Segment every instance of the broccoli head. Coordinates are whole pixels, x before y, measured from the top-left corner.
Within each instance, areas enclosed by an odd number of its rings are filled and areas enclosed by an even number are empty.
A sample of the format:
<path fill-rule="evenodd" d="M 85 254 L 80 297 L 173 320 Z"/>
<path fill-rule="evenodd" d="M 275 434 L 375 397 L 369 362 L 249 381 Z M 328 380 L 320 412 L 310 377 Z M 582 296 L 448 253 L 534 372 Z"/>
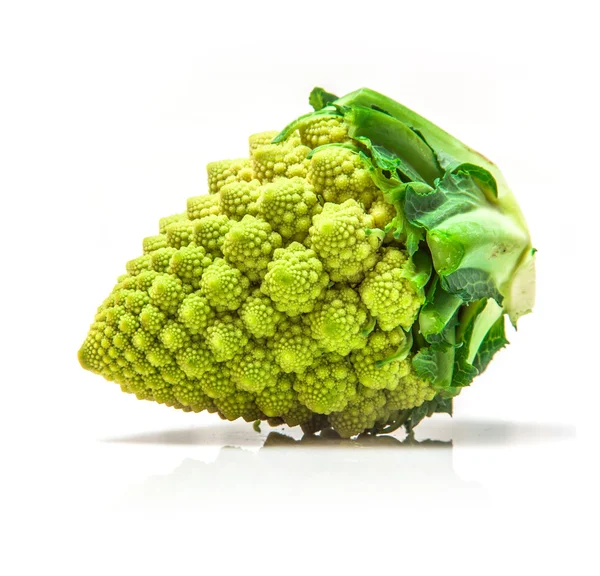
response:
<path fill-rule="evenodd" d="M 411 431 L 423 418 L 438 412 L 452 413 L 452 399 L 479 374 L 506 343 L 505 315 L 514 323 L 533 308 L 535 289 L 534 252 L 523 215 L 497 167 L 438 127 L 397 102 L 365 88 L 338 98 L 316 87 L 309 100 L 316 111 L 301 116 L 279 132 L 271 131 L 249 136 L 249 157 L 208 163 L 206 193 L 181 201 L 184 211 L 160 219 L 156 230 L 142 241 L 141 254 L 129 260 L 111 293 L 101 304 L 78 355 L 81 366 L 117 384 L 124 392 L 188 412 L 216 412 L 223 418 L 299 426 L 311 433 L 329 427 L 345 438 L 364 433 L 387 433 L 404 424 Z"/>

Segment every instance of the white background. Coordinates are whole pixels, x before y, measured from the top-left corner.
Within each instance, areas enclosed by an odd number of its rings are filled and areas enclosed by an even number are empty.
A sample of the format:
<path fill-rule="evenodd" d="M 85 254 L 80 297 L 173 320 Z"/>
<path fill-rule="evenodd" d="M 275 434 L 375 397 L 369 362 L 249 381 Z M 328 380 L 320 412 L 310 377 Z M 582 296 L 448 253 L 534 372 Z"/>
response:
<path fill-rule="evenodd" d="M 1 543 L 0 570 L 3 574 L 101 574 L 302 573 L 597 574 L 598 444 L 593 412 L 598 405 L 598 152 L 597 29 L 590 2 L 328 2 L 14 2 L 0 4 L 0 239 L 3 247 L 0 286 Z M 248 134 L 280 127 L 308 109 L 307 96 L 314 84 L 340 94 L 366 85 L 400 100 L 494 160 L 503 169 L 527 217 L 538 252 L 538 298 L 535 314 L 525 317 L 489 370 L 455 402 L 455 418 L 437 417 L 423 425 L 416 436 L 454 443 L 440 448 L 364 447 L 262 448 L 268 429 L 259 435 L 244 423 L 224 424 L 215 416 L 187 414 L 136 400 L 79 367 L 75 356 L 95 311 L 128 260 L 140 252 L 142 238 L 155 232 L 159 217 L 184 210 L 186 197 L 204 192 L 206 162 L 245 154 Z"/>

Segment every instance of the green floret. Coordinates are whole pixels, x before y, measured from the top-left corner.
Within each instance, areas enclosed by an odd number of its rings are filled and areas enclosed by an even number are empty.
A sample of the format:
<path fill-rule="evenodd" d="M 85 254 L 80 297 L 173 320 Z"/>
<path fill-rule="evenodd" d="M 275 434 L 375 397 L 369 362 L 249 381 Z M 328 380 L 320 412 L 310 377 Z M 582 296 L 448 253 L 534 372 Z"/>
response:
<path fill-rule="evenodd" d="M 265 131 L 260 133 L 252 134 L 249 138 L 249 150 L 250 156 L 258 148 L 266 145 L 271 143 L 279 133 L 278 131 Z"/>
<path fill-rule="evenodd" d="M 273 337 L 277 329 L 278 325 L 284 317 L 284 314 L 278 311 L 275 307 L 271 299 L 261 293 L 260 289 L 256 289 L 244 302 L 239 310 L 239 315 L 248 331 L 256 338 Z"/>
<path fill-rule="evenodd" d="M 167 274 L 159 274 L 154 280 L 149 290 L 150 302 L 167 314 L 174 314 L 178 308 L 185 295 L 183 284 L 177 277 Z"/>
<path fill-rule="evenodd" d="M 221 248 L 225 237 L 229 230 L 233 222 L 224 215 L 210 215 L 194 222 L 195 226 L 195 240 L 196 244 L 204 247 L 207 252 L 214 256 L 222 256 Z"/>
<path fill-rule="evenodd" d="M 205 270 L 202 276 L 200 285 L 202 292 L 206 297 L 211 305 L 218 311 L 235 310 L 239 308 L 249 293 L 250 282 L 248 278 L 242 274 L 239 270 L 221 258 L 216 258 Z"/>
<path fill-rule="evenodd" d="M 164 380 L 172 385 L 176 385 L 182 382 L 186 381 L 187 377 L 185 373 L 177 364 L 170 364 L 166 366 L 161 368 L 160 371 L 161 376 Z"/>
<path fill-rule="evenodd" d="M 170 390 L 172 388 L 170 384 L 163 379 L 159 372 L 148 376 L 144 378 L 143 385 L 151 391 L 154 396 L 158 391 L 166 388 Z M 170 392 L 165 392 L 164 396 L 170 398 L 174 401 L 174 396 Z"/>
<path fill-rule="evenodd" d="M 278 178 L 272 183 L 263 186 L 259 203 L 260 216 L 266 220 L 284 239 L 302 242 L 306 237 L 312 221 L 313 216 L 321 211 L 321 206 L 313 189 L 304 179 L 298 177 L 288 178 Z"/>
<path fill-rule="evenodd" d="M 368 211 L 369 215 L 373 218 L 373 227 L 383 231 L 388 230 L 384 237 L 384 243 L 388 243 L 394 240 L 393 231 L 391 225 L 393 221 L 397 216 L 397 212 L 395 206 L 385 201 L 382 193 L 371 205 Z"/>
<path fill-rule="evenodd" d="M 118 325 L 119 330 L 124 333 L 130 335 L 134 333 L 139 327 L 140 323 L 137 315 L 127 312 L 120 317 Z"/>
<path fill-rule="evenodd" d="M 244 159 L 226 160 L 212 162 L 207 165 L 208 184 L 211 195 L 216 194 L 226 185 L 234 182 L 247 181 L 254 179 L 254 175 L 250 159 Z"/>
<path fill-rule="evenodd" d="M 107 307 L 104 311 L 105 320 L 108 325 L 117 326 L 119 322 L 121 317 L 126 311 L 124 306 L 116 305 Z"/>
<path fill-rule="evenodd" d="M 139 317 L 140 321 L 142 327 L 151 334 L 158 334 L 164 325 L 166 320 L 166 316 L 164 312 L 154 304 L 147 304 L 142 310 Z"/>
<path fill-rule="evenodd" d="M 298 373 L 303 371 L 314 362 L 315 358 L 322 352 L 316 340 L 312 338 L 310 328 L 300 319 L 296 319 L 288 318 L 280 324 L 270 344 L 272 347 L 277 362 L 283 371 L 287 373 L 294 372 Z"/>
<path fill-rule="evenodd" d="M 132 335 L 131 341 L 132 345 L 138 350 L 143 352 L 147 350 L 154 344 L 155 340 L 154 336 L 149 332 L 145 330 L 140 328 Z M 118 348 L 122 348 L 121 338 L 118 338 L 115 344 Z"/>
<path fill-rule="evenodd" d="M 137 280 L 136 276 L 133 276 L 127 273 L 118 278 L 118 283 L 116 287 L 115 285 L 114 291 L 115 293 L 124 290 L 131 290 L 136 288 L 137 284 Z M 139 273 L 143 273 L 143 271 Z"/>
<path fill-rule="evenodd" d="M 161 273 L 165 273 L 169 270 L 172 256 L 177 252 L 177 249 L 173 247 L 166 247 L 158 249 L 151 254 L 151 267 L 154 272 Z"/>
<path fill-rule="evenodd" d="M 187 215 L 190 220 L 197 220 L 208 216 L 221 214 L 218 195 L 205 195 L 207 194 L 188 198 L 187 203 Z"/>
<path fill-rule="evenodd" d="M 341 117 L 324 116 L 304 123 L 300 126 L 299 130 L 301 142 L 305 145 L 313 149 L 324 145 L 335 143 L 344 143 L 350 141 L 348 133 L 348 127 Z"/>
<path fill-rule="evenodd" d="M 312 335 L 324 349 L 330 352 L 336 352 L 344 356 L 349 354 L 351 350 L 363 347 L 366 343 L 366 335 L 363 334 L 368 320 L 368 313 L 358 294 L 350 287 L 341 285 L 326 291 L 324 299 L 317 302 L 313 311 L 307 315 L 307 321 L 311 328 Z"/>
<path fill-rule="evenodd" d="M 282 245 L 282 238 L 278 233 L 274 232 L 268 222 L 262 221 L 250 215 L 245 215 L 241 221 L 233 223 L 223 242 L 222 251 L 227 261 L 241 271 L 252 281 L 259 281 L 265 274 L 274 250 Z"/>
<path fill-rule="evenodd" d="M 223 186 L 220 191 L 219 198 L 219 205 L 222 213 L 231 219 L 239 221 L 247 214 L 255 216 L 258 212 L 258 200 L 261 192 L 259 180 L 253 180 L 249 182 L 244 181 L 231 183 Z"/>
<path fill-rule="evenodd" d="M 352 352 L 350 358 L 360 382 L 365 387 L 376 389 L 393 389 L 397 386 L 399 379 L 407 375 L 408 366 L 403 360 L 408 356 L 412 339 L 406 336 L 402 330 L 398 328 L 391 331 L 384 332 L 379 329 L 370 334 L 366 347 Z"/>
<path fill-rule="evenodd" d="M 284 421 L 288 426 L 292 427 L 306 424 L 311 420 L 314 415 L 308 408 L 298 401 L 296 401 L 292 406 L 282 417 Z"/>
<path fill-rule="evenodd" d="M 151 259 L 150 255 L 146 254 L 144 255 L 129 261 L 126 265 L 126 269 L 128 274 L 132 276 L 136 276 L 142 272 L 151 268 Z"/>
<path fill-rule="evenodd" d="M 383 258 L 378 262 L 373 270 L 367 274 L 359 289 L 362 300 L 374 317 L 376 317 L 380 329 L 388 331 L 400 326 L 406 330 L 410 329 L 416 318 L 425 298 L 423 293 L 416 288 L 410 277 L 414 268 L 406 253 L 398 248 L 391 247 L 383 250 Z"/>
<path fill-rule="evenodd" d="M 248 342 L 248 336 L 244 329 L 243 324 L 239 318 L 231 314 L 223 314 L 209 324 L 206 331 L 206 341 L 213 354 L 216 361 L 223 362 L 231 359 L 242 351 Z"/>
<path fill-rule="evenodd" d="M 135 337 L 139 331 L 131 338 L 120 332 L 115 333 L 112 339 L 112 343 L 114 347 L 120 350 L 126 350 L 131 345 L 135 345 L 134 342 Z M 106 335 L 106 328 L 104 332 Z"/>
<path fill-rule="evenodd" d="M 188 220 L 181 220 L 170 224 L 166 227 L 165 232 L 168 246 L 178 249 L 184 246 L 186 246 L 193 242 L 195 238 L 195 228 L 194 223 Z"/>
<path fill-rule="evenodd" d="M 171 258 L 168 272 L 180 278 L 182 282 L 186 283 L 197 289 L 200 284 L 200 280 L 204 270 L 212 263 L 212 258 L 207 255 L 204 247 L 193 244 L 181 248 L 174 253 Z"/>
<path fill-rule="evenodd" d="M 332 353 L 320 357 L 302 373 L 298 374 L 294 387 L 300 401 L 312 411 L 321 414 L 329 414 L 343 409 L 356 393 L 357 378 L 351 365 L 346 358 L 338 354 Z"/>
<path fill-rule="evenodd" d="M 178 311 L 178 317 L 191 334 L 196 334 L 203 333 L 216 314 L 210 306 L 208 299 L 201 292 L 195 292 L 186 296 L 182 302 Z"/>
<path fill-rule="evenodd" d="M 375 184 L 358 153 L 350 149 L 338 146 L 331 146 L 317 150 L 312 157 L 306 180 L 312 184 L 316 193 L 321 195 L 325 201 L 340 204 L 350 199 L 356 200 L 365 210 L 369 209 L 376 198 L 380 197 L 381 193 Z"/>
<path fill-rule="evenodd" d="M 127 312 L 124 306 L 116 305 L 106 309 L 105 317 L 106 319 L 106 324 L 112 326 L 116 327 L 120 329 L 119 327 L 123 318 L 125 318 L 126 322 L 130 322 L 135 326 L 135 317 L 132 313 Z"/>
<path fill-rule="evenodd" d="M 235 391 L 235 386 L 231 379 L 230 369 L 226 365 L 220 364 L 218 366 L 204 373 L 200 379 L 200 383 L 205 394 L 213 399 L 222 398 L 232 395 Z"/>
<path fill-rule="evenodd" d="M 155 278 L 158 276 L 159 272 L 152 270 L 148 270 L 140 273 L 136 278 L 136 289 L 147 293 L 151 286 Z"/>
<path fill-rule="evenodd" d="M 215 407 L 212 399 L 204 393 L 198 380 L 194 380 L 184 379 L 173 386 L 174 398 L 183 405 L 190 407 L 195 413 Z"/>
<path fill-rule="evenodd" d="M 149 304 L 149 296 L 147 291 L 139 290 L 132 290 L 126 297 L 124 302 L 126 310 L 136 315 L 140 314 L 145 305 Z"/>
<path fill-rule="evenodd" d="M 171 224 L 176 222 L 188 220 L 186 212 L 180 214 L 176 214 L 162 218 L 160 219 L 159 224 L 159 231 L 161 235 L 165 235 L 167 227 Z"/>
<path fill-rule="evenodd" d="M 173 357 L 172 352 L 160 342 L 156 341 L 150 345 L 146 351 L 146 359 L 154 368 L 160 368 L 172 363 L 173 361 Z"/>
<path fill-rule="evenodd" d="M 436 392 L 429 382 L 418 377 L 412 366 L 411 358 L 407 358 L 401 363 L 405 365 L 400 372 L 407 374 L 400 378 L 397 386 L 392 390 L 386 390 L 385 393 L 387 398 L 386 409 L 391 411 L 408 409 L 422 405 L 426 401 L 432 400 L 436 394 Z"/>
<path fill-rule="evenodd" d="M 252 163 L 256 178 L 263 183 L 270 182 L 279 177 L 284 177 L 291 178 L 296 176 L 304 178 L 306 175 L 309 162 L 307 157 L 310 152 L 310 148 L 301 144 L 300 140 L 297 136 L 293 136 L 283 142 L 275 144 L 265 144 L 261 146 L 257 146 L 252 152 Z"/>
<path fill-rule="evenodd" d="M 83 368 L 98 373 L 102 373 L 110 360 L 106 351 L 101 345 L 103 335 L 93 326 L 80 349 L 78 355 L 79 362 Z"/>
<path fill-rule="evenodd" d="M 205 373 L 214 368 L 215 363 L 215 359 L 211 351 L 205 343 L 201 342 L 195 342 L 176 352 L 176 359 L 177 363 L 184 373 L 190 378 L 201 378 Z"/>
<path fill-rule="evenodd" d="M 329 278 L 315 252 L 296 242 L 292 242 L 288 247 L 275 250 L 272 261 L 268 264 L 268 270 L 260 289 L 273 300 L 278 310 L 293 316 L 303 313 L 310 312 L 328 284 Z"/>
<path fill-rule="evenodd" d="M 122 282 L 119 287 L 115 289 L 112 295 L 114 304 L 120 306 L 124 306 L 128 295 L 132 293 L 132 289 L 123 287 L 126 283 Z"/>
<path fill-rule="evenodd" d="M 294 413 L 298 404 L 297 395 L 293 388 L 295 378 L 293 374 L 280 373 L 274 383 L 265 387 L 256 397 L 256 403 L 259 409 L 268 417 L 278 417 L 291 414 L 290 419 L 293 418 Z"/>
<path fill-rule="evenodd" d="M 173 352 L 182 348 L 188 344 L 189 340 L 189 334 L 183 325 L 176 321 L 171 320 L 166 323 L 159 336 L 161 342 L 167 349 Z"/>
<path fill-rule="evenodd" d="M 364 273 L 374 267 L 378 259 L 377 250 L 381 244 L 376 236 L 367 234 L 366 229 L 372 227 L 373 223 L 372 217 L 366 214 L 357 201 L 350 199 L 341 204 L 325 203 L 322 212 L 313 218 L 313 224 L 309 230 L 309 245 L 319 256 L 323 261 L 324 267 L 334 282 L 359 282 L 364 277 Z"/>
<path fill-rule="evenodd" d="M 252 422 L 256 420 L 264 417 L 256 405 L 255 400 L 255 395 L 251 393 L 241 390 L 235 390 L 232 394 L 213 400 L 221 417 L 228 420 L 232 421 L 241 417 L 248 422 Z"/>
<path fill-rule="evenodd" d="M 147 237 L 143 239 L 143 248 L 144 254 L 149 254 L 160 248 L 163 248 L 167 246 L 167 240 L 165 235 L 161 234 L 159 235 Z"/>
<path fill-rule="evenodd" d="M 345 409 L 341 411 L 336 411 L 329 416 L 329 422 L 336 432 L 343 438 L 348 438 L 372 429 L 377 421 L 385 416 L 385 412 L 386 396 L 384 392 L 364 387 L 365 386 L 359 386 L 356 396 L 350 401 Z"/>
<path fill-rule="evenodd" d="M 262 347 L 255 342 L 250 341 L 247 345 L 241 352 L 234 357 L 230 363 L 231 373 L 231 377 L 237 388 L 250 392 L 257 393 L 261 392 L 265 387 L 274 385 L 281 370 L 275 361 L 273 354 L 268 348 Z"/>

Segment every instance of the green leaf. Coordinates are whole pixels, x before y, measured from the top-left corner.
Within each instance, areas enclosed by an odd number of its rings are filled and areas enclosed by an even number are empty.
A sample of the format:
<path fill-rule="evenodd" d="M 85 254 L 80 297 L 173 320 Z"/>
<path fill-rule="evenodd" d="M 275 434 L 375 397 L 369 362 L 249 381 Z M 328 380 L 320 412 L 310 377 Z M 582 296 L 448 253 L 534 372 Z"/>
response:
<path fill-rule="evenodd" d="M 374 163 L 382 169 L 390 171 L 398 169 L 411 181 L 418 181 L 432 184 L 436 178 L 441 176 L 442 172 L 430 147 L 412 130 L 400 121 L 380 110 L 361 106 L 349 106 L 344 109 L 344 118 L 349 127 L 349 133 L 350 137 L 363 143 L 369 150 Z"/>
<path fill-rule="evenodd" d="M 462 297 L 447 292 L 441 287 L 438 277 L 432 285 L 430 289 L 425 302 L 419 313 L 419 329 L 428 343 L 432 344 L 445 345 L 449 344 L 447 329 L 451 329 L 456 325 L 457 321 L 456 317 L 458 310 L 463 303 Z"/>
<path fill-rule="evenodd" d="M 505 326 L 504 315 L 501 315 L 489 331 L 482 342 L 474 358 L 473 364 L 480 374 L 487 368 L 487 367 L 493 356 L 501 349 L 509 343 L 505 335 Z"/>
<path fill-rule="evenodd" d="M 506 344 L 504 333 L 504 318 L 501 307 L 492 299 L 483 299 L 463 308 L 459 316 L 459 325 L 456 332 L 456 342 L 458 347 L 456 351 L 452 385 L 456 390 L 469 385 L 476 376 L 481 373 L 495 352 Z"/>
<path fill-rule="evenodd" d="M 471 163 L 457 163 L 455 167 L 451 166 L 447 168 L 450 172 L 460 175 L 468 175 L 473 179 L 479 188 L 485 195 L 488 201 L 495 202 L 498 198 L 498 189 L 496 181 L 492 174 L 487 170 L 481 167 Z"/>
<path fill-rule="evenodd" d="M 503 297 L 498 290 L 490 274 L 480 269 L 472 268 L 463 268 L 441 278 L 442 286 L 447 292 L 458 296 L 465 302 L 472 302 L 482 299 L 493 298 L 501 305 Z"/>
<path fill-rule="evenodd" d="M 444 347 L 432 345 L 428 347 L 422 348 L 416 353 L 412 360 L 413 367 L 419 377 L 430 382 L 433 388 L 445 397 L 455 396 L 457 392 L 452 388 L 452 383 L 454 364 L 455 350 L 454 346 L 448 346 Z"/>
<path fill-rule="evenodd" d="M 327 106 L 332 102 L 338 99 L 336 95 L 326 92 L 323 88 L 319 87 L 315 87 L 311 92 L 309 98 L 309 104 L 317 111 Z"/>
<path fill-rule="evenodd" d="M 427 251 L 423 250 L 418 250 L 413 254 L 409 260 L 403 267 L 401 275 L 405 278 L 410 281 L 420 298 L 425 298 L 424 289 L 431 277 L 432 271 L 432 265 L 431 258 Z"/>
<path fill-rule="evenodd" d="M 446 413 L 452 416 L 453 410 L 453 402 L 452 398 L 444 398 L 438 395 L 431 400 L 425 402 L 421 405 L 412 409 L 405 423 L 405 427 L 408 433 L 411 433 L 418 424 L 424 419 L 431 416 L 436 413 Z"/>
<path fill-rule="evenodd" d="M 381 360 L 376 361 L 375 364 L 376 368 L 380 368 L 385 365 L 395 361 L 401 361 L 405 359 L 409 354 L 413 345 L 413 339 L 412 332 L 410 331 L 405 333 L 405 337 L 404 341 L 396 351 L 394 354 L 388 357 Z"/>
<path fill-rule="evenodd" d="M 390 173 L 387 177 L 382 169 L 375 165 L 370 157 L 362 152 L 360 154 L 363 164 L 368 171 L 377 187 L 384 192 L 384 199 L 396 208 L 396 215 L 388 226 L 386 226 L 385 233 L 391 230 L 395 239 L 405 243 L 408 251 L 411 256 L 417 252 L 419 245 L 425 238 L 425 230 L 410 223 L 406 218 L 404 214 L 404 201 L 407 185 L 400 181 L 395 173 Z M 418 182 L 409 184 L 418 189 L 431 189 L 427 184 Z"/>
<path fill-rule="evenodd" d="M 425 238 L 430 250 L 435 271 L 444 278 L 460 270 L 466 270 L 447 280 L 445 287 L 463 295 L 467 301 L 492 296 L 502 303 L 513 324 L 534 307 L 535 265 L 528 228 L 519 207 L 502 174 L 494 164 L 431 122 L 399 103 L 370 89 L 363 88 L 333 101 L 319 97 L 319 104 L 328 104 L 318 112 L 342 116 L 350 128 L 349 134 L 364 150 L 363 155 L 369 158 L 371 176 L 388 201 L 395 206 L 398 214 L 385 232 L 392 231 L 394 238 L 405 243 L 412 256 Z M 477 278 L 472 277 L 472 270 L 479 270 Z"/>
<path fill-rule="evenodd" d="M 455 168 L 455 172 L 447 171 L 437 183 L 436 187 L 428 193 L 411 187 L 407 190 L 405 208 L 406 216 L 412 223 L 420 225 L 428 230 L 434 229 L 442 222 L 458 214 L 463 214 L 471 211 L 478 207 L 488 203 L 486 194 L 471 174 L 467 165 L 461 165 Z"/>

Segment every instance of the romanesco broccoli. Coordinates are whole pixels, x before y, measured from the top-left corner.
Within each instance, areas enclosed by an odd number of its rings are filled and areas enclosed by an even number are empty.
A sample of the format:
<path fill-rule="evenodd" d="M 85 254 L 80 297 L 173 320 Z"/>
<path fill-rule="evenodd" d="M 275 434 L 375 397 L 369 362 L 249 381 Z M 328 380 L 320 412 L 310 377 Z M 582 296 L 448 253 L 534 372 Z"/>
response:
<path fill-rule="evenodd" d="M 224 419 L 266 420 L 273 425 L 301 426 L 307 434 L 329 427 L 345 438 L 367 432 L 384 434 L 404 424 L 410 431 L 425 417 L 441 411 L 451 413 L 452 398 L 486 368 L 493 355 L 506 344 L 504 315 L 514 323 L 532 309 L 534 297 L 534 255 L 526 223 L 499 170 L 489 161 L 420 116 L 381 94 L 364 88 L 339 99 L 317 87 L 310 96 L 315 111 L 298 118 L 280 132 L 270 131 L 250 136 L 248 158 L 210 162 L 206 193 L 179 202 L 184 211 L 160 219 L 156 230 L 143 240 L 139 256 L 130 259 L 111 293 L 100 306 L 78 355 L 81 366 L 119 385 L 124 392 L 189 412 L 217 412 Z"/>

